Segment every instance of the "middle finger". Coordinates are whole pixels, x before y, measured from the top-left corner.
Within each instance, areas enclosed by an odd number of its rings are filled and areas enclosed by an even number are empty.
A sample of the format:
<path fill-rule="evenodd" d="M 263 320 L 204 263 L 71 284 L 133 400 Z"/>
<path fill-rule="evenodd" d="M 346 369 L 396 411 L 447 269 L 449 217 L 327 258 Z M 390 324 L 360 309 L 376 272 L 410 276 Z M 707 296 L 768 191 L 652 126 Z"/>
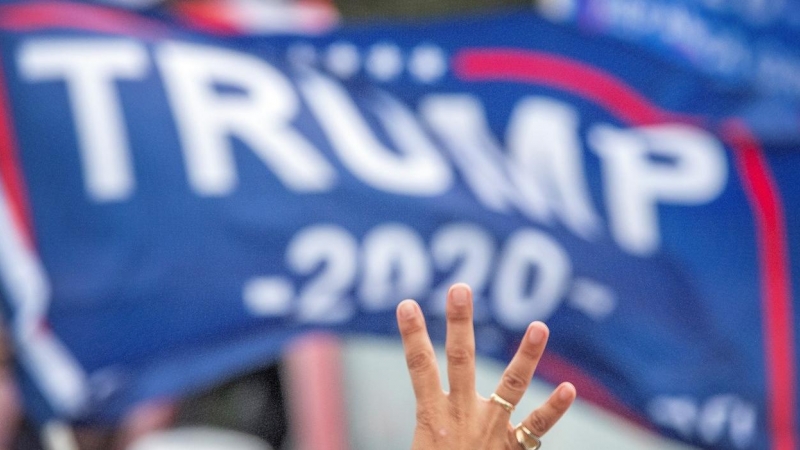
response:
<path fill-rule="evenodd" d="M 446 341 L 446 352 L 448 368 L 448 377 L 450 388 L 450 394 L 454 401 L 463 403 L 476 398 L 475 389 L 475 348 L 473 322 L 472 294 L 468 285 L 461 283 L 452 286 L 448 293 L 446 305 L 447 330 Z"/>

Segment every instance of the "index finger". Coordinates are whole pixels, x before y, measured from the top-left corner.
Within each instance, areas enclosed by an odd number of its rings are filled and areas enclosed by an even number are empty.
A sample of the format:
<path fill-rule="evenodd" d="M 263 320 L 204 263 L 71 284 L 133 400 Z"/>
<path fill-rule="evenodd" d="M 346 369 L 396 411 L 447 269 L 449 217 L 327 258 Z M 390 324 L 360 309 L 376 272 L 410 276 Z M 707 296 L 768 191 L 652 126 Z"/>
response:
<path fill-rule="evenodd" d="M 405 300 L 398 305 L 397 312 L 397 320 L 403 343 L 407 364 L 418 405 L 422 401 L 433 399 L 438 395 L 442 395 L 442 391 L 438 369 L 432 344 L 426 328 L 425 321 L 418 304 L 412 300 Z"/>

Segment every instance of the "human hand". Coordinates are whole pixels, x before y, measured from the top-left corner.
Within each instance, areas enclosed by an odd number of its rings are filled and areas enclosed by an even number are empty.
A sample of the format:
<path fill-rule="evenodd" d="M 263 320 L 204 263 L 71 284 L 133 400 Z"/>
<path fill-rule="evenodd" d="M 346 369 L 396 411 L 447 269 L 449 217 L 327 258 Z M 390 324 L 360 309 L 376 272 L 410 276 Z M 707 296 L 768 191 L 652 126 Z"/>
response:
<path fill-rule="evenodd" d="M 544 404 L 529 414 L 522 422 L 517 430 L 509 422 L 512 408 L 522 399 L 544 350 L 549 334 L 548 328 L 541 321 L 530 324 L 514 357 L 507 367 L 495 391 L 496 398 L 484 399 L 475 390 L 475 348 L 473 322 L 472 293 L 466 284 L 455 284 L 448 291 L 446 306 L 447 333 L 446 338 L 447 367 L 450 393 L 443 391 L 434 352 L 419 305 L 412 300 L 405 300 L 398 305 L 397 318 L 416 400 L 416 427 L 411 450 L 503 450 L 538 449 L 537 441 L 565 414 L 577 395 L 573 384 L 563 383 L 557 388 Z"/>

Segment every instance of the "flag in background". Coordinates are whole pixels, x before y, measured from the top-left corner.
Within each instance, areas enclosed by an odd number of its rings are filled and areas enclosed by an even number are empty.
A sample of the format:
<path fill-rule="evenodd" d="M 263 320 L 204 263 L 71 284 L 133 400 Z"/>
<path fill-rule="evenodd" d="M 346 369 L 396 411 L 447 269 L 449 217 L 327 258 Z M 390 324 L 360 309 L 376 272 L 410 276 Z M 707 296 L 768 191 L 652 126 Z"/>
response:
<path fill-rule="evenodd" d="M 579 392 L 628 417 L 703 448 L 795 449 L 797 429 L 794 316 L 798 219 L 796 106 L 790 99 L 761 92 L 757 83 L 731 82 L 609 36 L 593 36 L 522 13 L 412 25 L 346 27 L 320 34 L 253 35 L 224 24 L 202 32 L 202 6 L 174 18 L 161 11 L 141 13 L 69 2 L 11 2 L 0 6 L 0 56 L 3 70 L 2 187 L 0 259 L 6 312 L 19 348 L 27 405 L 41 421 L 55 415 L 79 422 L 113 422 L 129 405 L 153 396 L 191 392 L 276 357 L 290 337 L 317 327 L 344 333 L 395 334 L 393 308 L 402 297 L 417 297 L 432 319 L 432 335 L 443 338 L 442 289 L 455 280 L 469 281 L 477 295 L 477 344 L 481 353 L 507 360 L 529 321 L 545 319 L 558 337 L 540 371 L 550 379 L 577 379 Z"/>

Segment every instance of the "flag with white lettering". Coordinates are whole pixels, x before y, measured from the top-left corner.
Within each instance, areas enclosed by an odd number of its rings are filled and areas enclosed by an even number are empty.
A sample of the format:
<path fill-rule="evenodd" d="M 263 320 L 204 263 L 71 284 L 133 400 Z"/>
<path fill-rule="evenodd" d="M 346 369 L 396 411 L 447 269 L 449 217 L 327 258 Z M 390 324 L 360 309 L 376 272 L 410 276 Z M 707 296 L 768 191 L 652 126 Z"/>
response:
<path fill-rule="evenodd" d="M 141 14 L 77 2 L 0 3 L 0 277 L 4 313 L 16 344 L 27 408 L 41 421 L 56 416 L 80 423 L 112 423 L 132 404 L 154 396 L 186 394 L 275 359 L 291 337 L 318 327 L 342 333 L 395 334 L 394 308 L 402 298 L 417 298 L 429 317 L 433 338 L 443 339 L 443 292 L 454 281 L 466 281 L 476 294 L 476 347 L 484 354 L 507 360 L 531 320 L 546 320 L 554 335 L 539 372 L 549 380 L 573 379 L 582 395 L 667 435 L 710 449 L 797 449 L 798 442 L 795 306 L 800 267 L 800 217 L 798 108 L 788 100 L 763 97 L 747 87 L 731 85 L 606 37 L 589 37 L 526 13 L 433 24 L 348 28 L 319 35 L 258 36 L 197 30 L 165 12 Z"/>

